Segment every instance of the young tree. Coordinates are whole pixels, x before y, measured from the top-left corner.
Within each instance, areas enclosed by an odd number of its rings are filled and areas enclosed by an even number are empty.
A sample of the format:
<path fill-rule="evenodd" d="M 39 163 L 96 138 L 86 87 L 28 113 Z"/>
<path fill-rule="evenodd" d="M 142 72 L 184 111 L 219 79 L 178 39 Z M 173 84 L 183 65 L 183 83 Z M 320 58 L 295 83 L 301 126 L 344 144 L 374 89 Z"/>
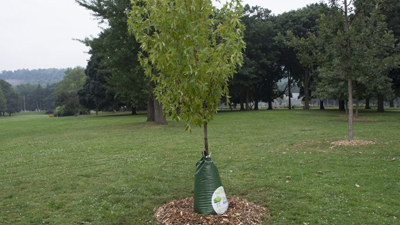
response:
<path fill-rule="evenodd" d="M 339 80 L 347 82 L 348 111 L 349 112 L 348 119 L 349 124 L 348 129 L 348 140 L 353 140 L 353 103 L 354 87 L 356 82 L 371 85 L 364 81 L 369 81 L 368 77 L 374 77 L 372 81 L 385 81 L 385 79 L 378 79 L 386 75 L 390 69 L 398 65 L 399 58 L 397 54 L 398 50 L 395 47 L 395 40 L 392 33 L 387 31 L 383 18 L 379 10 L 379 4 L 376 4 L 373 11 L 367 12 L 360 10 L 364 4 L 371 3 L 371 1 L 356 1 L 354 6 L 351 1 L 344 0 L 343 2 L 335 0 L 329 0 L 331 9 L 329 13 L 321 17 L 319 21 L 319 36 L 321 41 L 324 45 L 325 52 L 323 56 L 324 62 L 321 67 L 320 72 L 329 77 L 334 76 Z"/>
<path fill-rule="evenodd" d="M 164 115 L 171 115 L 173 120 L 187 120 L 186 129 L 190 130 L 190 125 L 204 126 L 204 137 L 205 155 L 209 156 L 208 135 L 207 127 L 217 111 L 221 96 L 228 94 L 228 81 L 233 75 L 238 65 L 241 65 L 243 59 L 242 52 L 245 45 L 243 41 L 243 26 L 240 20 L 242 9 L 240 1 L 234 1 L 227 4 L 217 13 L 210 0 L 173 1 L 161 0 L 146 0 L 142 1 L 134 1 L 128 22 L 130 30 L 141 45 L 143 51 L 140 55 L 140 61 L 146 73 L 155 84 L 154 92 L 159 102 L 163 104 Z"/>

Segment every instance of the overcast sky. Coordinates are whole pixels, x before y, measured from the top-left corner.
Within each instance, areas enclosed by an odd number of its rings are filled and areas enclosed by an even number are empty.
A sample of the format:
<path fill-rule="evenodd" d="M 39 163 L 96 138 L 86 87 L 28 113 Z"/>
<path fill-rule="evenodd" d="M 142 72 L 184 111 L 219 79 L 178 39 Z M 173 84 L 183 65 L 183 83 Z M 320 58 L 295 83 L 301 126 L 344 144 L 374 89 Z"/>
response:
<path fill-rule="evenodd" d="M 50 68 L 64 68 L 80 66 L 85 67 L 90 56 L 87 53 L 88 49 L 85 45 L 73 39 L 83 39 L 91 36 L 96 37 L 100 30 L 98 23 L 89 11 L 80 6 L 73 0 L 0 0 L 0 71 L 7 70 L 27 69 Z M 318 2 L 321 0 L 244 0 L 242 4 L 258 5 L 271 10 L 273 14 L 280 14 L 283 12 L 304 7 L 309 4 Z"/>

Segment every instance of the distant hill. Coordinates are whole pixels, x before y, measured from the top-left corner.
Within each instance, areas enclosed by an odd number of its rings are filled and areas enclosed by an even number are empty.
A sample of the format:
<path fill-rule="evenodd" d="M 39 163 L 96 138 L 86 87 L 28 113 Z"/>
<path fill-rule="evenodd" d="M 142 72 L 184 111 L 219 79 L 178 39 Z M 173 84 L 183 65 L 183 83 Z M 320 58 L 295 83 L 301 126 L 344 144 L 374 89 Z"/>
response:
<path fill-rule="evenodd" d="M 64 73 L 66 69 L 60 69 L 53 68 L 49 69 L 36 69 L 34 70 L 24 69 L 12 71 L 2 71 L 0 74 L 0 79 L 2 79 L 6 81 L 14 86 L 24 83 L 39 84 L 44 85 L 56 83 L 62 80 L 65 75 Z"/>

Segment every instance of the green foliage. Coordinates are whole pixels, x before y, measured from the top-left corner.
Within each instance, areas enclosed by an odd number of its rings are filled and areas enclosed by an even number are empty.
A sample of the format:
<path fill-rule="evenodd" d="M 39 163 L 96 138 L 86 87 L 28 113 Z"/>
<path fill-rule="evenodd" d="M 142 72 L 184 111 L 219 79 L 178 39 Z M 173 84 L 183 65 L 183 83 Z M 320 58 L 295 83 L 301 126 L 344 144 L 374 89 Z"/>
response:
<path fill-rule="evenodd" d="M 105 72 L 101 63 L 102 58 L 98 56 L 93 54 L 90 59 L 86 68 L 85 73 L 87 78 L 84 84 L 82 89 L 78 91 L 79 98 L 79 102 L 85 107 L 90 110 L 96 110 L 97 113 L 99 110 L 108 109 L 115 109 L 118 105 L 118 101 L 115 96 L 115 93 L 111 91 L 106 89 L 106 79 L 110 74 Z"/>
<path fill-rule="evenodd" d="M 389 97 L 393 94 L 391 88 L 391 81 L 388 77 L 389 71 L 399 65 L 399 46 L 395 47 L 396 41 L 392 32 L 388 31 L 379 4 L 375 6 L 374 2 L 368 1 L 356 2 L 354 14 L 351 14 L 348 19 L 349 27 L 348 31 L 345 30 L 345 25 L 346 19 L 343 15 L 343 10 L 338 3 L 332 3 L 332 9 L 330 13 L 321 17 L 319 24 L 321 44 L 326 51 L 323 53 L 323 63 L 320 69 L 321 75 L 321 81 L 318 91 L 328 96 L 349 96 L 344 93 L 348 90 L 345 82 L 349 76 L 354 82 L 354 93 L 357 98 L 380 95 L 385 95 Z"/>
<path fill-rule="evenodd" d="M 255 109 L 258 109 L 258 101 L 272 101 L 276 96 L 281 95 L 277 90 L 276 84 L 282 77 L 281 69 L 278 63 L 279 57 L 278 45 L 274 39 L 277 33 L 273 23 L 272 17 L 270 14 L 270 10 L 259 7 L 252 7 L 246 5 L 243 12 L 242 21 L 246 28 L 244 32 L 244 40 L 246 43 L 246 48 L 244 51 L 244 59 L 243 65 L 234 76 L 230 83 L 230 92 L 233 97 L 232 102 L 236 103 L 241 102 L 243 105 L 243 100 L 246 99 L 246 106 L 248 107 L 248 101 L 255 102 Z"/>
<path fill-rule="evenodd" d="M 313 89 L 313 82 L 316 77 L 316 69 L 320 56 L 318 51 L 320 47 L 317 38 L 318 34 L 317 21 L 320 16 L 328 11 L 328 8 L 326 4 L 321 3 L 319 4 L 312 4 L 300 9 L 284 13 L 276 17 L 275 22 L 277 29 L 280 32 L 277 39 L 281 45 L 281 50 L 280 64 L 285 68 L 283 69 L 292 76 L 299 87 L 301 87 L 300 96 L 304 96 L 305 104 L 305 108 L 308 108 L 307 103 L 312 95 L 311 92 Z"/>
<path fill-rule="evenodd" d="M 15 88 L 19 93 L 21 97 L 20 101 L 22 105 L 22 110 L 34 111 L 37 110 L 45 110 L 48 112 L 54 111 L 54 102 L 55 100 L 53 94 L 56 84 L 46 85 L 46 87 L 42 87 L 39 83 L 38 85 L 27 83 L 25 84 L 20 84 Z"/>
<path fill-rule="evenodd" d="M 210 0 L 198 1 L 165 1 L 148 0 L 144 1 L 134 1 L 128 22 L 130 30 L 141 45 L 143 51 L 140 55 L 140 61 L 146 73 L 156 85 L 154 92 L 159 102 L 163 103 L 163 110 L 166 115 L 171 115 L 173 119 L 178 120 L 182 119 L 188 122 L 187 127 L 191 124 L 201 126 L 212 120 L 216 112 L 222 95 L 227 96 L 228 92 L 227 83 L 235 71 L 237 66 L 241 64 L 243 59 L 242 50 L 245 44 L 242 39 L 244 27 L 240 20 L 242 9 L 239 1 L 234 1 L 227 4 L 217 13 Z"/>
<path fill-rule="evenodd" d="M 0 113 L 4 114 L 6 111 L 10 117 L 12 113 L 18 112 L 21 110 L 20 105 L 20 99 L 19 95 L 16 90 L 14 90 L 12 86 L 7 82 L 3 80 L 0 80 L 0 92 L 2 92 L 0 95 Z"/>
<path fill-rule="evenodd" d="M 102 86 L 110 92 L 115 93 L 115 98 L 129 106 L 136 107 L 143 107 L 146 103 L 149 92 L 149 80 L 145 75 L 138 61 L 139 44 L 135 40 L 128 32 L 127 17 L 127 11 L 131 9 L 131 5 L 130 0 L 111 0 L 95 1 L 77 0 L 76 2 L 87 9 L 92 11 L 97 18 L 104 22 L 107 22 L 107 28 L 102 31 L 98 37 L 90 39 L 88 38 L 83 41 L 86 45 L 90 47 L 90 53 L 94 60 L 98 60 L 98 74 L 107 74 L 104 78 L 106 83 Z M 92 65 L 88 65 L 87 69 L 90 70 Z"/>
<path fill-rule="evenodd" d="M 7 108 L 7 100 L 4 94 L 2 86 L 0 84 L 0 113 L 3 112 L 5 112 Z"/>
<path fill-rule="evenodd" d="M 66 112 L 60 116 L 72 115 L 79 112 L 82 107 L 79 102 L 78 92 L 83 86 L 85 82 L 86 78 L 84 71 L 84 69 L 80 67 L 72 68 L 66 70 L 64 79 L 61 82 L 57 83 L 54 94 L 55 96 L 55 103 L 56 107 L 61 107 L 61 112 Z"/>

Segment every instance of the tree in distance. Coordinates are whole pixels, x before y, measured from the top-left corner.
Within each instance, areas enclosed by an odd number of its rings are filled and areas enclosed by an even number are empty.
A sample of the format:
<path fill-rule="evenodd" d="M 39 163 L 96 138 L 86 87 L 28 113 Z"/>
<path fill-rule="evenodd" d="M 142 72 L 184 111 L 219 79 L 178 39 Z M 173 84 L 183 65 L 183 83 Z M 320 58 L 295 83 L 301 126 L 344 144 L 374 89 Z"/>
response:
<path fill-rule="evenodd" d="M 392 32 L 389 31 L 380 10 L 380 4 L 372 0 L 364 1 L 355 1 L 353 5 L 351 1 L 343 0 L 345 1 L 330 0 L 329 3 L 331 10 L 320 18 L 318 23 L 319 33 L 319 39 L 325 51 L 320 54 L 322 60 L 319 71 L 321 73 L 322 83 L 325 79 L 338 80 L 333 84 L 338 86 L 338 83 L 347 83 L 348 111 L 348 141 L 353 140 L 353 105 L 354 93 L 361 89 L 374 91 L 379 95 L 385 90 L 391 90 L 389 79 L 386 79 L 389 71 L 399 65 L 399 47 L 395 45 L 396 41 Z M 370 11 L 361 10 L 365 4 L 370 4 L 372 3 L 376 6 Z"/>

